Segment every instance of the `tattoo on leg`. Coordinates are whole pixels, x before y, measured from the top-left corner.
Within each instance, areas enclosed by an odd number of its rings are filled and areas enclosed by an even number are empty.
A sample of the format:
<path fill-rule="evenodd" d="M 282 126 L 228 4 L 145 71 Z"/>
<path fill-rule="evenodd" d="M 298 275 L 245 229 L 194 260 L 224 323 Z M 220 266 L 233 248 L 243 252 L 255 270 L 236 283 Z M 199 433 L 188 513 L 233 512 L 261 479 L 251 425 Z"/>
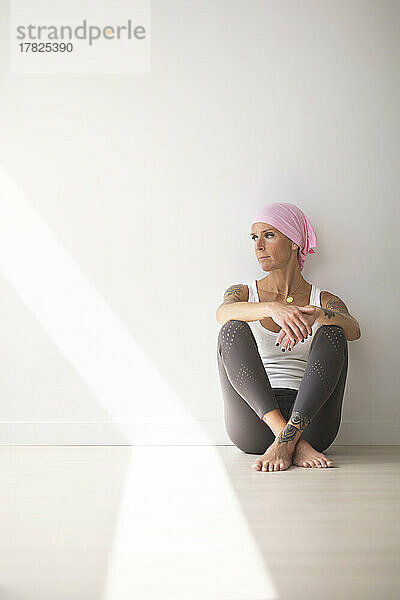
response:
<path fill-rule="evenodd" d="M 302 431 L 308 426 L 310 422 L 310 418 L 308 416 L 297 411 L 293 411 L 291 415 L 289 423 L 290 422 L 294 424 L 300 431 Z"/>
<path fill-rule="evenodd" d="M 297 411 L 293 411 L 290 418 L 285 427 L 276 438 L 276 441 L 278 445 L 285 443 L 294 441 L 294 439 L 299 431 L 301 432 L 307 427 L 310 422 L 310 418 L 305 414 L 303 414 Z"/>
<path fill-rule="evenodd" d="M 276 439 L 278 445 L 289 442 L 293 441 L 295 437 L 298 432 L 298 429 L 288 422 L 287 424 Z"/>

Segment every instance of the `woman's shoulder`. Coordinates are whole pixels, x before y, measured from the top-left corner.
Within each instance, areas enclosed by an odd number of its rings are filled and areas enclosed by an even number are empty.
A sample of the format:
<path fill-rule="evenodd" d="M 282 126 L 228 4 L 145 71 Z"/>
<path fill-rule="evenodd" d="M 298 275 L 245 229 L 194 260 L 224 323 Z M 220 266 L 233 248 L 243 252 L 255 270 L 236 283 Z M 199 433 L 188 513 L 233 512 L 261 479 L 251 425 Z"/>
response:
<path fill-rule="evenodd" d="M 336 295 L 328 291 L 320 291 L 320 298 L 321 308 L 324 308 L 341 312 L 348 313 L 347 307 L 343 300 Z"/>
<path fill-rule="evenodd" d="M 224 294 L 223 303 L 240 302 L 248 301 L 249 295 L 249 288 L 247 284 L 240 283 L 231 285 L 225 290 Z"/>

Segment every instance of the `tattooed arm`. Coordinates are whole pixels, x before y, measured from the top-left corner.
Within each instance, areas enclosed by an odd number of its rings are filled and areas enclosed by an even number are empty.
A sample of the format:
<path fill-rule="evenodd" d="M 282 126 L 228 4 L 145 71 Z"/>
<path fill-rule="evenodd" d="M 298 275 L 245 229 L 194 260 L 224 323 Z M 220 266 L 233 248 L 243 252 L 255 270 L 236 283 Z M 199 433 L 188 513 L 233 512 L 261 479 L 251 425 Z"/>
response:
<path fill-rule="evenodd" d="M 246 322 L 260 320 L 265 318 L 270 315 L 271 306 L 274 302 L 248 302 L 249 293 L 247 285 L 241 284 L 232 285 L 225 291 L 222 304 L 218 308 L 216 312 L 216 318 L 218 323 L 222 325 L 228 321 L 234 319 L 241 320 Z"/>
<path fill-rule="evenodd" d="M 324 325 L 337 325 L 343 328 L 348 341 L 352 341 L 361 338 L 361 333 L 359 325 L 357 321 L 353 316 L 349 314 L 348 310 L 344 302 L 338 297 L 326 291 L 321 291 L 321 308 L 318 309 L 316 321 Z"/>
<path fill-rule="evenodd" d="M 241 284 L 231 285 L 233 286 L 228 287 L 224 294 L 223 303 L 226 304 L 234 302 L 238 302 L 247 301 L 248 297 L 248 292 L 245 291 L 245 286 Z"/>

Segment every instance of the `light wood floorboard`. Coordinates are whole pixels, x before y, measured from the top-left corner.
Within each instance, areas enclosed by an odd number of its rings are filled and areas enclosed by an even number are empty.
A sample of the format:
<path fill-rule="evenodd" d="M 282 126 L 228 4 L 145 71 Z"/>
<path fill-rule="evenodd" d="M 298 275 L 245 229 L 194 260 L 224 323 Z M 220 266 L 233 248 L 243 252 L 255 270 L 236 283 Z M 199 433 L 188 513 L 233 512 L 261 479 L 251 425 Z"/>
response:
<path fill-rule="evenodd" d="M 187 600 L 234 600 L 303 599 L 399 600 L 400 593 L 400 446 L 333 446 L 325 452 L 335 463 L 335 468 L 317 469 L 292 467 L 282 472 L 253 472 L 251 467 L 256 455 L 247 455 L 232 446 L 0 446 L 0 600 Z"/>

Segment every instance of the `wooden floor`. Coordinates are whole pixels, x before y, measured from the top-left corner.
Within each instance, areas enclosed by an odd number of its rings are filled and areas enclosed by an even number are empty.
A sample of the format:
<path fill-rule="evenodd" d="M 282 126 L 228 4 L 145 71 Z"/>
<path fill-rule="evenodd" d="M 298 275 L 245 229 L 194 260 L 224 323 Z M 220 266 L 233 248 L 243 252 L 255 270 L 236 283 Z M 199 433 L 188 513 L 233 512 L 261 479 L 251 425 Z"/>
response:
<path fill-rule="evenodd" d="M 335 468 L 309 469 L 292 466 L 283 472 L 256 472 L 250 469 L 256 455 L 246 455 L 233 446 L 0 446 L 0 600 L 176 600 L 361 599 L 399 600 L 400 593 L 400 446 L 333 446 L 324 453 L 335 462 Z"/>

